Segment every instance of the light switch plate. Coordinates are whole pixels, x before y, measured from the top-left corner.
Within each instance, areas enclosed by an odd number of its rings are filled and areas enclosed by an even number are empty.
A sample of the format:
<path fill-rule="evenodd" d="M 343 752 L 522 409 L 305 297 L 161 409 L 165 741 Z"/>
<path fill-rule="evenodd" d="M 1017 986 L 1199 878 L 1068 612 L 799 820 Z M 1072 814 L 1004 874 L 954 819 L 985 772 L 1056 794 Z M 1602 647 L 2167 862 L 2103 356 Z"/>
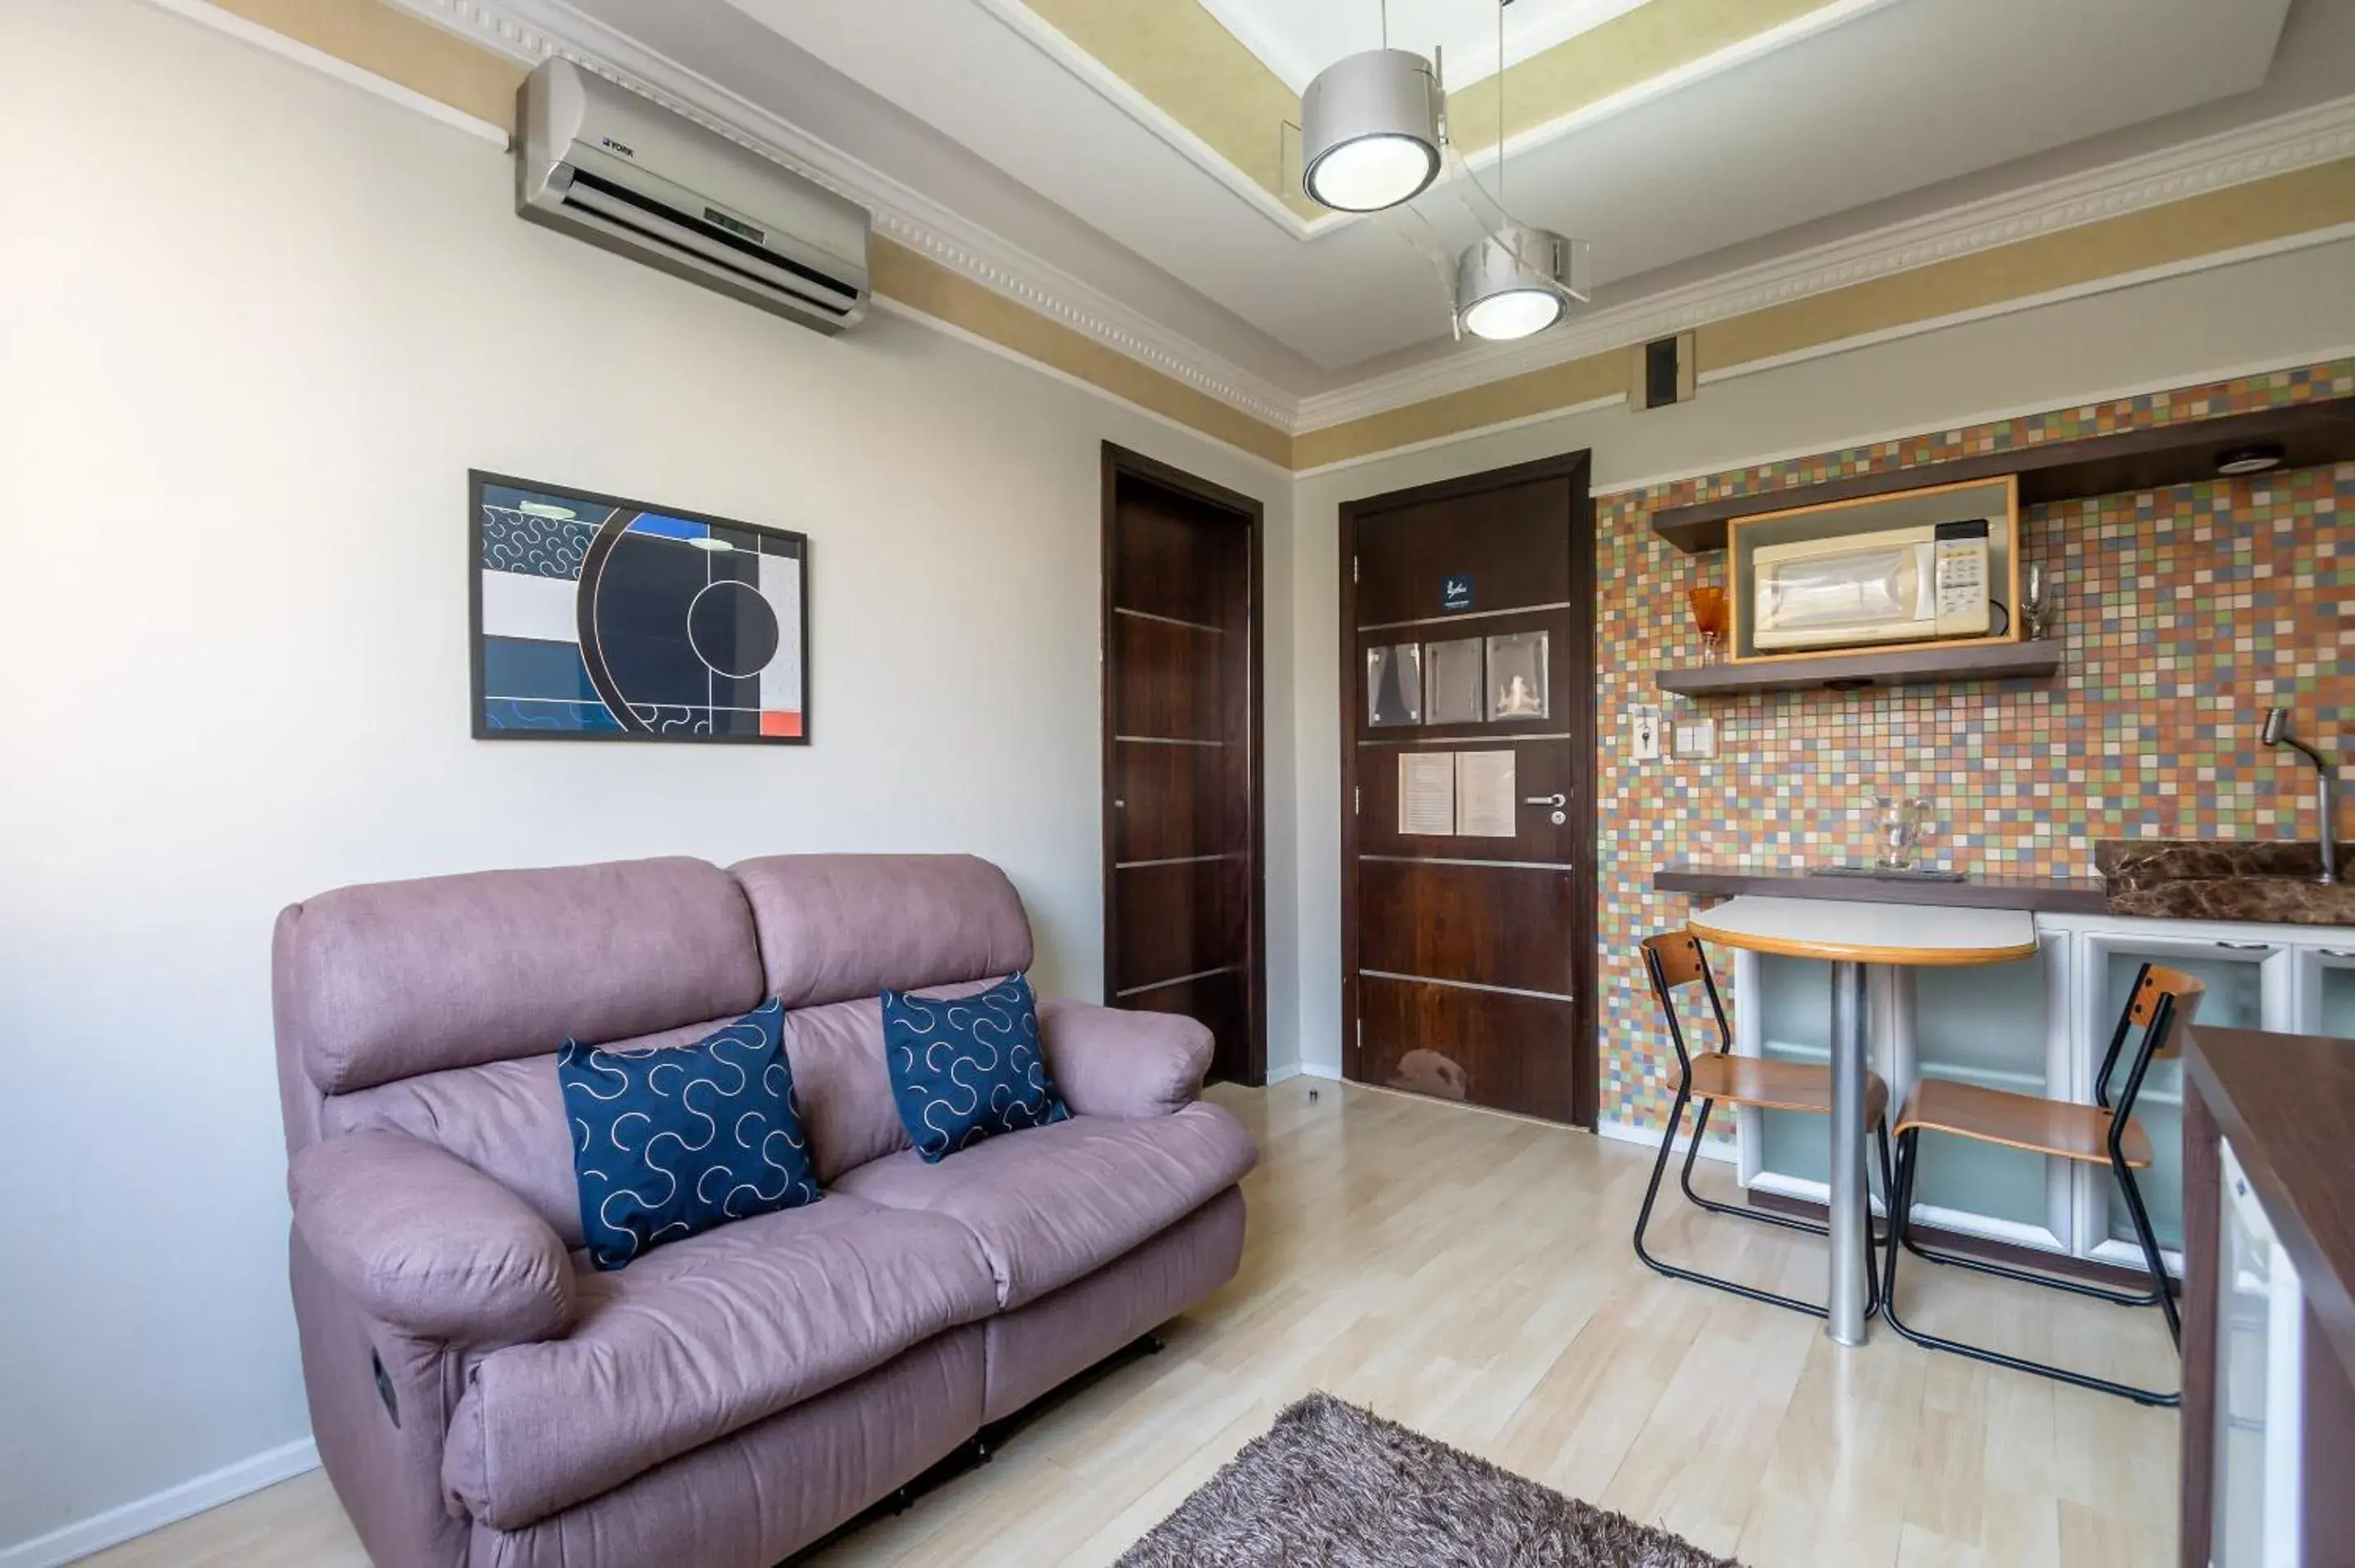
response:
<path fill-rule="evenodd" d="M 1639 706 L 1631 710 L 1630 720 L 1633 759 L 1640 761 L 1658 759 L 1661 755 L 1660 716 L 1658 708 Z"/>
<path fill-rule="evenodd" d="M 1681 758 L 1714 758 L 1717 754 L 1715 722 L 1710 719 L 1698 719 L 1689 722 L 1678 723 L 1674 727 L 1675 755 Z"/>

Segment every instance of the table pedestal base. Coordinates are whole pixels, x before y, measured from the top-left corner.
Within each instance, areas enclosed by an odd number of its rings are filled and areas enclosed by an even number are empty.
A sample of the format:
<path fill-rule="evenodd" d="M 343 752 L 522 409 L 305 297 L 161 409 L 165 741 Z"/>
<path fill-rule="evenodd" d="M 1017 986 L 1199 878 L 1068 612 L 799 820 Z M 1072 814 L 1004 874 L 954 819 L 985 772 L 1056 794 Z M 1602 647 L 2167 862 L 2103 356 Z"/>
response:
<path fill-rule="evenodd" d="M 1850 960 L 1832 963 L 1831 1033 L 1832 1100 L 1830 1137 L 1828 1245 L 1830 1266 L 1827 1337 L 1846 1347 L 1864 1344 L 1870 1290 L 1867 1237 L 1869 1215 L 1865 1116 L 1867 1060 L 1865 965 Z"/>

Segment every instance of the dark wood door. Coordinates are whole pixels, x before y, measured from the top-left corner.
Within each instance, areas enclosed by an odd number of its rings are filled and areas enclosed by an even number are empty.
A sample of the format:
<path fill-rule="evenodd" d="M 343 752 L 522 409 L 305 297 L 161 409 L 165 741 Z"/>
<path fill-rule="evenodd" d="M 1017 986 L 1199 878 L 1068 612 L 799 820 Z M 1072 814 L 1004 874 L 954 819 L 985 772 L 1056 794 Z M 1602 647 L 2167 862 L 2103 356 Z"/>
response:
<path fill-rule="evenodd" d="M 1185 1013 L 1205 1023 L 1217 1040 L 1212 1075 L 1251 1084 L 1264 1082 L 1263 913 L 1261 749 L 1260 503 L 1108 444 L 1104 454 L 1103 599 L 1106 1001 L 1114 1006 Z"/>
<path fill-rule="evenodd" d="M 1346 504 L 1341 523 L 1343 643 L 1345 1070 L 1354 1079 L 1590 1127 L 1595 1116 L 1594 1012 L 1593 527 L 1584 453 Z"/>

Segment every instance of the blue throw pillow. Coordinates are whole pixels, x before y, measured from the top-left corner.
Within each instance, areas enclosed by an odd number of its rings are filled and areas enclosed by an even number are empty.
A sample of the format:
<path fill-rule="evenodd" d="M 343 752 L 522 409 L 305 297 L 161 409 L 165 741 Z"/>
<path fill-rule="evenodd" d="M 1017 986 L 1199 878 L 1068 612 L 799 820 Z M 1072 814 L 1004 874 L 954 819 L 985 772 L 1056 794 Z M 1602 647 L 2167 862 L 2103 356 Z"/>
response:
<path fill-rule="evenodd" d="M 1036 1003 L 1025 977 L 1018 973 L 984 992 L 968 997 L 940 999 L 887 991 L 881 996 L 887 1063 L 899 1114 L 922 1159 L 931 1164 L 986 1137 L 1063 1121 L 1071 1115 L 1050 1079 L 1040 1045 Z"/>
<path fill-rule="evenodd" d="M 821 1195 L 794 1098 L 790 1067 L 783 1047 L 783 1004 L 775 1001 L 693 1044 L 615 1052 L 567 1040 L 557 1061 L 574 1144 L 574 1162 L 583 1227 L 592 1262 L 599 1270 L 617 1270 L 646 1250 L 738 1218 L 815 1202 Z"/>

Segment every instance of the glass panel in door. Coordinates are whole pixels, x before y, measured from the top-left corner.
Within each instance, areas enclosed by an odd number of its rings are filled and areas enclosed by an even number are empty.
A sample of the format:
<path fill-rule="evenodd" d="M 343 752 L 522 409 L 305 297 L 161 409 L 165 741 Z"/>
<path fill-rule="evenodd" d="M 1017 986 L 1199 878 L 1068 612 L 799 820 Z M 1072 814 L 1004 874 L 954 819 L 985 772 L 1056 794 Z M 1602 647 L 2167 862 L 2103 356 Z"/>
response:
<path fill-rule="evenodd" d="M 1757 999 L 1737 998 L 1735 1006 L 1755 1005 L 1759 1009 L 1761 1054 L 1772 1060 L 1823 1065 L 1829 1060 L 1830 965 L 1821 961 L 1759 954 L 1757 960 Z M 1759 1113 L 1761 1171 L 1818 1184 L 1828 1183 L 1829 1164 L 1828 1132 L 1824 1117 L 1771 1110 Z"/>
<path fill-rule="evenodd" d="M 2318 967 L 2318 1005 L 2313 1027 L 2315 1033 L 2329 1037 L 2355 1041 L 2355 950 L 2325 949 L 2315 957 Z"/>
<path fill-rule="evenodd" d="M 2263 965 L 2269 949 L 2254 950 L 2247 956 L 2186 956 L 2169 950 L 2139 951 L 2104 941 L 2094 947 L 2102 987 L 2095 1013 L 2100 1033 L 2090 1042 L 2090 1070 L 2097 1071 L 2112 1029 L 2127 1004 L 2142 963 L 2158 962 L 2190 975 L 2207 986 L 2196 1014 L 2197 1022 L 2217 1027 L 2259 1029 L 2264 1026 Z M 2179 1055 L 2153 1061 L 2134 1111 L 2152 1143 L 2154 1165 L 2137 1174 L 2138 1186 L 2161 1247 L 2179 1250 L 2182 1244 L 2181 1192 L 2182 1074 Z M 2102 1182 L 2108 1193 L 2109 1237 L 2137 1246 L 2129 1212 L 2115 1178 L 2101 1171 Z M 2126 1081 L 2138 1033 L 2131 1033 L 2112 1077 L 2112 1103 Z"/>
<path fill-rule="evenodd" d="M 1916 1076 L 1960 1081 L 1990 1088 L 2049 1098 L 2053 1089 L 2048 1078 L 2048 957 L 2042 954 L 2006 965 L 1914 970 Z M 2052 1224 L 2047 1159 L 2020 1150 L 1925 1132 L 1919 1141 L 1921 1165 L 1915 1197 L 1922 1205 L 1998 1219 L 2045 1232 Z"/>

